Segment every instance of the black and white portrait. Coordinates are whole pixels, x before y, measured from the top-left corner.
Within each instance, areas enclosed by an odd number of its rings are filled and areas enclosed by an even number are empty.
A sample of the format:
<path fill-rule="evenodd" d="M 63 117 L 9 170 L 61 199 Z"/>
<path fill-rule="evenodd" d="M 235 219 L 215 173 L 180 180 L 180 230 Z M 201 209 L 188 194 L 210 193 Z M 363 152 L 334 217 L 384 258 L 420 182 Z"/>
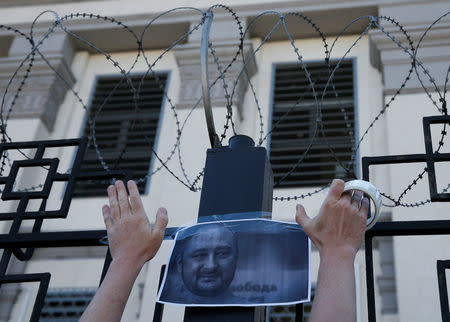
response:
<path fill-rule="evenodd" d="M 310 296 L 309 264 L 310 260 L 310 242 L 303 230 L 296 224 L 260 219 L 250 219 L 246 220 L 234 220 L 199 224 L 182 229 L 177 234 L 158 297 L 158 302 L 195 306 L 217 306 L 238 305 L 247 306 L 298 303 L 308 301 Z"/>

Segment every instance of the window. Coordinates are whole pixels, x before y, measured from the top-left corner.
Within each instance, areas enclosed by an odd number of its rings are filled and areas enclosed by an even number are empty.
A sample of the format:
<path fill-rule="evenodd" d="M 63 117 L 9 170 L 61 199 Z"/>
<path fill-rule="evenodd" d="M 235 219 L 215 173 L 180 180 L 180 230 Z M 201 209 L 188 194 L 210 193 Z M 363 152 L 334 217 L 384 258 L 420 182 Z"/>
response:
<path fill-rule="evenodd" d="M 46 296 L 43 309 L 42 310 L 39 321 L 42 322 L 55 322 L 62 321 L 66 322 L 73 321 L 78 321 L 84 311 L 95 294 L 96 290 L 95 288 L 79 289 L 49 289 Z"/>
<path fill-rule="evenodd" d="M 306 187 L 324 185 L 330 182 L 334 178 L 350 179 L 354 170 L 354 164 L 351 166 L 352 154 L 352 149 L 355 143 L 355 119 L 354 96 L 353 60 L 344 60 L 335 72 L 333 82 L 335 89 L 329 84 L 322 104 L 322 119 L 325 136 L 319 132 L 314 141 L 312 146 L 304 160 L 290 175 L 280 182 L 279 187 Z M 316 106 L 313 95 L 304 71 L 297 63 L 275 65 L 273 90 L 272 111 L 272 126 L 277 126 L 271 134 L 270 149 L 270 159 L 273 171 L 275 184 L 282 179 L 296 164 L 307 148 L 313 136 L 316 123 Z M 331 72 L 325 63 L 308 63 L 307 67 L 314 85 L 319 101 Z M 327 142 L 343 165 L 351 170 L 350 174 L 337 162 L 329 148 Z M 330 65 L 334 68 L 336 61 Z"/>
<path fill-rule="evenodd" d="M 152 154 L 151 148 L 154 144 L 156 138 L 161 109 L 164 101 L 164 92 L 168 77 L 168 73 L 158 73 L 156 77 L 147 77 L 141 85 L 137 102 L 138 110 L 136 110 L 131 86 L 124 80 L 120 83 L 121 77 L 98 77 L 89 110 L 91 120 L 97 115 L 95 127 L 97 145 L 103 159 L 109 169 L 127 169 L 132 170 L 134 178 L 142 178 L 149 173 Z M 86 181 L 78 181 L 73 195 L 77 197 L 105 196 L 105 186 Z M 86 152 L 81 168 L 81 172 L 104 171 L 93 144 L 93 140 L 89 140 L 89 146 Z M 138 88 L 143 75 L 136 75 L 131 78 L 134 89 Z M 86 121 L 83 135 L 88 138 L 91 130 Z M 140 193 L 145 193 L 146 182 L 141 182 L 138 186 Z"/>

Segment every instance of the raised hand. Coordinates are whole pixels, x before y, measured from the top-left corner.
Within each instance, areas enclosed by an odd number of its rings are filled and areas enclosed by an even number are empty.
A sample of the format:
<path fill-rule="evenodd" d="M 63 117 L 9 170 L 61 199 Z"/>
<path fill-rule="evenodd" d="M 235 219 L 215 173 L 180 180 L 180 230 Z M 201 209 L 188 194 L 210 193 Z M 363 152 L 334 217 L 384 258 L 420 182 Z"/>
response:
<path fill-rule="evenodd" d="M 156 217 L 156 221 L 153 229 L 149 222 L 142 203 L 137 186 L 134 181 L 128 181 L 129 197 L 122 181 L 117 181 L 115 184 L 108 187 L 109 206 L 105 204 L 102 209 L 104 219 L 108 234 L 109 246 L 113 260 L 122 260 L 131 261 L 138 265 L 142 265 L 147 261 L 154 257 L 160 246 L 164 236 L 164 231 L 168 221 L 167 212 L 165 208 L 159 208 Z"/>
<path fill-rule="evenodd" d="M 329 192 L 321 207 L 318 215 L 312 219 L 308 217 L 302 205 L 297 205 L 296 220 L 303 228 L 320 252 L 320 264 L 316 292 L 310 317 L 310 322 L 336 321 L 343 322 L 356 322 L 356 299 L 354 265 L 355 256 L 360 246 L 364 234 L 369 205 L 369 200 L 363 196 L 362 192 L 356 191 L 343 193 L 344 184 L 342 180 L 334 179 L 330 187 Z"/>
<path fill-rule="evenodd" d="M 342 194 L 344 187 L 344 182 L 338 179 L 334 179 L 330 187 L 329 192 L 321 207 L 318 215 L 312 219 L 308 217 L 302 204 L 297 205 L 296 220 L 302 227 L 318 249 L 321 254 L 329 252 L 340 253 L 342 252 L 355 255 L 361 244 L 364 233 L 369 205 L 369 200 L 359 191 L 354 191 L 352 196 L 350 192 Z"/>
<path fill-rule="evenodd" d="M 79 320 L 85 322 L 95 322 L 99 321 L 120 322 L 125 306 L 134 283 L 144 263 L 154 257 L 160 246 L 164 236 L 164 231 L 168 222 L 167 211 L 163 208 L 159 208 L 154 227 L 152 228 L 145 213 L 136 184 L 132 181 L 128 182 L 129 197 L 122 181 L 118 181 L 113 185 L 108 187 L 109 206 L 105 204 L 102 209 L 108 236 L 108 240 L 111 253 L 113 259 L 104 280 L 93 299 Z"/>

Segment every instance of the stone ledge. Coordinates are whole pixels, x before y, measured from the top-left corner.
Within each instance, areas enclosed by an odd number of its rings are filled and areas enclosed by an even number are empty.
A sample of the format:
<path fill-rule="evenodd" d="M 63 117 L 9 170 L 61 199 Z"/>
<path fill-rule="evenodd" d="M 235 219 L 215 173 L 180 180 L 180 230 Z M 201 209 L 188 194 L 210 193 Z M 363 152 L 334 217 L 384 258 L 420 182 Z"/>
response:
<path fill-rule="evenodd" d="M 173 51 L 179 67 L 181 82 L 183 86 L 180 90 L 179 99 L 177 104 L 177 108 L 191 108 L 202 96 L 201 82 L 200 49 L 200 43 L 191 43 L 174 48 Z M 237 59 L 229 69 L 225 75 L 225 83 L 227 87 L 228 95 L 232 94 L 234 84 L 238 78 L 233 99 L 233 106 L 237 107 L 239 113 L 240 113 L 245 92 L 247 88 L 248 84 L 245 73 L 241 74 L 242 66 L 242 57 L 240 54 Z M 219 60 L 222 71 L 231 62 L 238 49 L 238 42 L 230 40 L 228 41 L 213 42 L 213 46 Z M 227 105 L 226 93 L 223 85 L 223 81 L 219 79 L 216 84 L 210 91 L 212 105 L 215 107 L 223 107 Z M 210 84 L 219 76 L 218 69 L 213 57 L 210 55 L 208 60 L 209 62 L 208 71 Z M 252 52 L 252 45 L 250 41 L 244 41 L 244 56 L 247 60 Z M 256 71 L 256 63 L 252 59 L 247 67 L 250 78 Z M 202 102 L 198 105 L 203 106 Z"/>

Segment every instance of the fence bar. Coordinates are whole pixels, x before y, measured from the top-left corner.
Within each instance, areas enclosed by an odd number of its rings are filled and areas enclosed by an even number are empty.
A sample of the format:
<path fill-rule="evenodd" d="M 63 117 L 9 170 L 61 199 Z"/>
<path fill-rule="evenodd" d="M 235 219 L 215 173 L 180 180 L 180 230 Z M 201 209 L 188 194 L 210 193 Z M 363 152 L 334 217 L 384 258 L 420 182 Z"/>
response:
<path fill-rule="evenodd" d="M 366 234 L 365 241 L 365 249 L 366 271 L 366 281 L 367 291 L 368 313 L 368 322 L 375 322 L 376 320 L 375 294 L 374 285 L 373 259 L 372 236 Z"/>
<path fill-rule="evenodd" d="M 445 235 L 450 234 L 450 220 L 430 220 L 426 221 L 406 221 L 384 222 L 380 222 L 374 225 L 371 229 L 366 232 L 366 237 L 369 236 L 373 237 L 378 236 L 397 236 L 420 235 Z"/>
<path fill-rule="evenodd" d="M 439 290 L 440 301 L 442 321 L 445 322 L 450 322 L 450 317 L 449 304 L 447 287 L 447 283 L 445 271 L 446 269 L 450 269 L 450 260 L 437 260 L 437 270 Z"/>
<path fill-rule="evenodd" d="M 7 234 L 0 234 L 0 249 L 29 248 L 42 248 L 65 247 L 90 246 L 105 246 L 101 239 L 107 235 L 106 230 L 89 230 L 87 231 L 52 232 L 27 233 L 11 235 Z"/>

